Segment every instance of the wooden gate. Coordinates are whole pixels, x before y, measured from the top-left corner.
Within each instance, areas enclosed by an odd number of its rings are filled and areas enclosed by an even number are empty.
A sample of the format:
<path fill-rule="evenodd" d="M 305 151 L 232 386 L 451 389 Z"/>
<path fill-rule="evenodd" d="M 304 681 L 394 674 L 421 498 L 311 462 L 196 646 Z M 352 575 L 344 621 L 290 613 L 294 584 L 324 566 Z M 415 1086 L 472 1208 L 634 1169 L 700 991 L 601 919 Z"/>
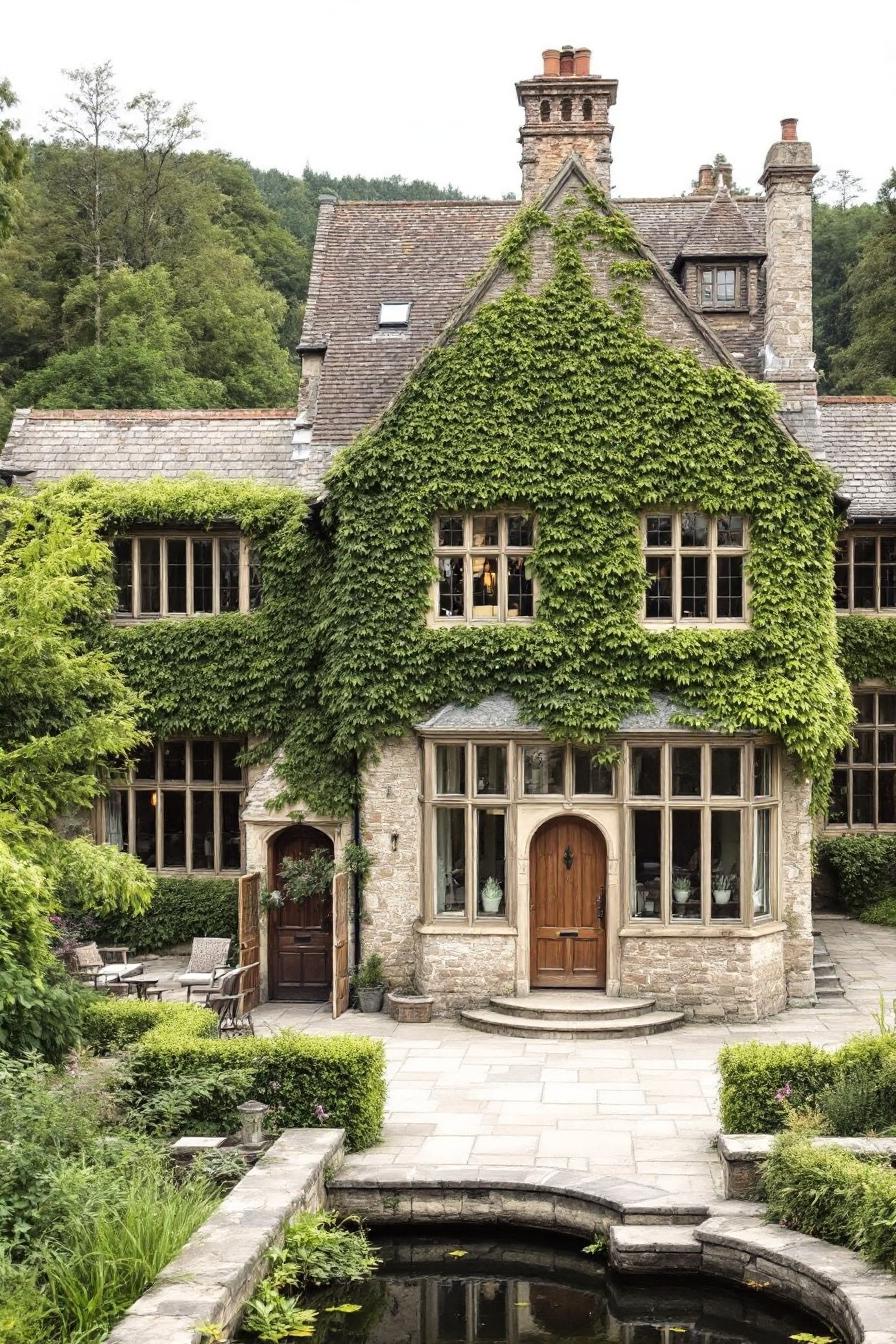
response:
<path fill-rule="evenodd" d="M 245 1011 L 257 1007 L 259 1003 L 260 917 L 260 898 L 261 876 L 257 871 L 239 878 L 238 889 L 239 965 L 255 966 L 246 976 L 243 986 L 246 996 L 244 1000 Z"/>
<path fill-rule="evenodd" d="M 349 884 L 347 872 L 341 871 L 335 875 L 333 889 L 333 901 L 332 1014 L 335 1019 L 347 1010 L 349 1003 L 350 985 L 349 976 L 349 907 L 348 892 Z"/>

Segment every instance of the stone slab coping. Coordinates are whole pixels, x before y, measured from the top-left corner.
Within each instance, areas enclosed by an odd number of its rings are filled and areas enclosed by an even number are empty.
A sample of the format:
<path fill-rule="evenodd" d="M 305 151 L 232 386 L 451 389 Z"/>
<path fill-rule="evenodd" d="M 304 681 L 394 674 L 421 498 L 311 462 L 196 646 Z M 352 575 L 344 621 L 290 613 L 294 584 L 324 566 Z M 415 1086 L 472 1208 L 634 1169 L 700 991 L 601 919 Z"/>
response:
<path fill-rule="evenodd" d="M 366 1192 L 378 1191 L 387 1196 L 438 1191 L 486 1199 L 495 1194 L 539 1195 L 572 1198 L 596 1205 L 625 1221 L 648 1218 L 652 1221 L 698 1223 L 708 1216 L 708 1204 L 631 1180 L 614 1176 L 597 1177 L 561 1169 L 475 1166 L 417 1166 L 374 1165 L 350 1163 L 327 1184 L 329 1192 L 347 1196 L 353 1191 Z"/>
<path fill-rule="evenodd" d="M 184 1136 L 173 1142 L 170 1146 L 170 1151 L 176 1155 L 190 1154 L 219 1149 L 226 1144 L 227 1140 L 225 1136 Z"/>
<path fill-rule="evenodd" d="M 799 1302 L 839 1328 L 851 1344 L 896 1344 L 896 1276 L 869 1264 L 856 1253 L 775 1224 L 763 1223 L 758 1217 L 713 1216 L 692 1231 L 703 1250 L 701 1268 L 705 1272 L 750 1283 L 758 1283 Z"/>
<path fill-rule="evenodd" d="M 774 1134 L 720 1134 L 719 1139 L 719 1156 L 732 1162 L 755 1162 L 765 1160 L 770 1154 L 775 1141 L 778 1136 Z M 861 1157 L 886 1157 L 896 1161 L 896 1138 L 818 1136 L 811 1140 L 813 1147 L 838 1147 Z"/>
<path fill-rule="evenodd" d="M 285 1225 L 296 1212 L 325 1206 L 325 1174 L 343 1158 L 344 1131 L 340 1129 L 287 1129 L 228 1194 L 146 1292 L 136 1301 L 107 1337 L 107 1344 L 199 1344 L 198 1323 L 214 1321 L 228 1331 L 237 1323 L 243 1304 L 266 1273 L 266 1251 L 280 1242 Z"/>

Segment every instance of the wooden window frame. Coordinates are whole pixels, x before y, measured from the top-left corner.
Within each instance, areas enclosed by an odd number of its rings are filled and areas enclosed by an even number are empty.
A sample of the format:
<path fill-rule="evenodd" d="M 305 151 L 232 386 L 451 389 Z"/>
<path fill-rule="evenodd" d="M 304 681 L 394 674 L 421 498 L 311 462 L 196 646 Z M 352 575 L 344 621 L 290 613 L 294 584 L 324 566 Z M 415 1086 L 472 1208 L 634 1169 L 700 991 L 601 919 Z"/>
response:
<path fill-rule="evenodd" d="M 873 722 L 856 722 L 855 728 L 858 732 L 870 734 L 873 744 L 872 761 L 865 763 L 853 759 L 856 748 L 852 743 L 845 749 L 846 759 L 835 761 L 834 776 L 840 773 L 846 774 L 846 821 L 832 821 L 828 812 L 825 817 L 825 831 L 832 834 L 871 833 L 891 834 L 896 832 L 896 822 L 878 822 L 880 781 L 882 775 L 896 775 L 896 761 L 880 763 L 880 735 L 882 731 L 896 733 L 896 722 L 882 721 L 880 715 L 880 697 L 884 695 L 896 696 L 896 687 L 877 684 L 873 685 L 859 685 L 853 688 L 853 696 L 873 696 Z M 856 775 L 870 776 L 872 780 L 872 804 L 873 820 L 868 822 L 853 822 L 854 779 Z"/>
<path fill-rule="evenodd" d="M 702 311 L 718 311 L 722 312 L 741 311 L 747 308 L 748 298 L 748 283 L 746 269 L 742 263 L 732 262 L 711 263 L 701 263 L 697 265 L 697 288 L 698 308 Z M 718 273 L 728 271 L 734 272 L 734 298 L 730 301 L 722 301 L 718 299 Z M 711 276 L 712 292 L 713 296 L 710 302 L 704 302 L 703 289 L 705 276 Z"/>
<path fill-rule="evenodd" d="M 464 615 L 460 616 L 444 616 L 439 609 L 439 580 L 438 575 L 431 589 L 430 623 L 447 627 L 464 625 L 491 626 L 500 624 L 529 625 L 534 621 L 537 611 L 539 592 L 537 578 L 532 574 L 533 616 L 512 616 L 508 614 L 508 560 L 523 559 L 530 563 L 537 543 L 537 518 L 531 509 L 524 507 L 503 507 L 466 512 L 462 510 L 442 510 L 434 519 L 433 532 L 436 567 L 441 558 L 463 558 Z M 475 616 L 473 605 L 473 560 L 477 557 L 498 557 L 498 600 L 496 616 Z M 523 547 L 509 546 L 508 541 L 508 519 L 515 516 L 527 516 L 532 523 L 532 545 Z M 495 516 L 498 520 L 498 542 L 492 546 L 473 545 L 474 518 Z M 441 521 L 456 517 L 463 517 L 463 545 L 454 547 L 440 545 L 439 530 Z"/>
<path fill-rule="evenodd" d="M 240 865 L 235 868 L 223 867 L 223 826 L 221 797 L 225 794 L 239 795 L 241 813 L 247 788 L 246 769 L 242 768 L 242 781 L 226 780 L 222 778 L 222 748 L 225 743 L 235 744 L 241 751 L 245 750 L 246 740 L 237 737 L 183 734 L 155 740 L 151 748 L 154 753 L 154 778 L 136 779 L 133 766 L 126 778 L 112 781 L 108 793 L 123 792 L 128 818 L 128 843 L 125 851 L 136 856 L 136 796 L 141 793 L 155 794 L 162 805 L 156 804 L 156 863 L 147 868 L 161 875 L 182 875 L 206 877 L 235 875 L 245 870 L 245 828 L 240 820 Z M 193 793 L 213 793 L 214 854 L 212 867 L 194 867 L 192 862 L 193 840 Z M 185 796 L 185 865 L 169 865 L 159 861 L 164 859 L 164 795 L 174 793 Z M 186 746 L 185 780 L 166 780 L 163 775 L 163 749 L 168 742 L 184 742 Z M 213 780 L 193 779 L 193 763 L 192 744 L 197 741 L 213 743 Z M 109 801 L 107 796 L 99 801 L 95 812 L 94 833 L 98 843 L 108 843 Z"/>
<path fill-rule="evenodd" d="M 239 544 L 238 606 L 232 611 L 245 613 L 255 609 L 261 601 L 251 602 L 251 571 L 253 563 L 257 563 L 254 546 L 250 539 L 235 531 L 203 532 L 185 530 L 159 531 L 141 530 L 115 536 L 114 542 L 131 541 L 132 599 L 130 612 L 116 609 L 112 620 L 117 624 L 140 623 L 151 620 L 172 620 L 221 615 L 221 574 L 220 543 L 236 540 Z M 141 599 L 140 546 L 141 541 L 158 541 L 160 550 L 160 611 L 143 613 Z M 186 612 L 168 612 L 168 571 L 167 556 L 168 542 L 183 540 L 186 544 Z M 194 610 L 193 547 L 196 542 L 212 542 L 212 610 L 208 612 Z"/>
<path fill-rule="evenodd" d="M 750 524 L 747 515 L 731 510 L 742 519 L 743 539 L 740 546 L 719 546 L 717 538 L 717 526 L 719 519 L 729 515 L 722 513 L 713 514 L 701 509 L 678 509 L 659 506 L 642 511 L 640 518 L 640 539 L 646 579 L 648 558 L 669 558 L 672 562 L 672 593 L 673 613 L 671 617 L 647 616 L 648 585 L 645 586 L 640 615 L 641 623 L 648 628 L 667 629 L 675 627 L 704 628 L 710 626 L 721 628 L 742 629 L 751 625 L 750 601 L 751 587 L 748 580 L 747 563 L 750 551 Z M 688 557 L 706 558 L 708 581 L 708 615 L 704 617 L 681 616 L 682 588 L 682 559 Z M 718 601 L 718 559 L 738 558 L 742 560 L 743 609 L 741 617 L 721 617 L 717 615 Z M 708 519 L 708 544 L 704 546 L 682 546 L 682 517 L 683 513 L 701 513 Z M 672 542 L 666 546 L 647 546 L 647 519 L 659 516 L 672 517 Z"/>
<path fill-rule="evenodd" d="M 623 927 L 638 929 L 673 930 L 679 933 L 758 926 L 775 921 L 780 905 L 780 817 L 782 784 L 780 754 L 772 740 L 753 741 L 742 738 L 722 741 L 686 736 L 646 736 L 625 741 L 620 769 L 624 812 L 624 884 Z M 673 918 L 671 817 L 674 811 L 697 811 L 701 812 L 700 918 Z M 740 814 L 740 914 L 729 918 L 712 916 L 711 875 L 711 813 L 729 811 Z M 635 911 L 634 850 L 634 817 L 638 811 L 659 812 L 661 816 L 660 910 L 656 914 L 638 915 Z M 771 812 L 769 868 L 770 886 L 768 912 L 755 912 L 753 904 L 753 876 L 756 815 L 764 811 Z M 741 794 L 716 796 L 711 793 L 711 753 L 714 748 L 738 748 L 741 752 Z M 682 747 L 701 750 L 701 794 L 680 797 L 672 794 L 672 750 Z M 660 749 L 661 787 L 658 795 L 637 795 L 632 790 L 632 751 L 644 748 Z M 765 747 L 771 748 L 771 794 L 754 795 L 754 753 Z"/>
<path fill-rule="evenodd" d="M 835 574 L 834 595 L 835 609 L 838 614 L 896 614 L 896 604 L 885 606 L 881 604 L 882 582 L 881 543 L 885 540 L 896 542 L 896 530 L 866 528 L 842 533 L 838 539 L 837 548 L 846 550 L 844 559 L 835 554 Z M 858 606 L 855 601 L 855 541 L 875 540 L 875 560 L 874 603 L 870 606 Z M 847 601 L 843 603 L 837 601 L 837 587 L 838 571 L 845 571 Z"/>

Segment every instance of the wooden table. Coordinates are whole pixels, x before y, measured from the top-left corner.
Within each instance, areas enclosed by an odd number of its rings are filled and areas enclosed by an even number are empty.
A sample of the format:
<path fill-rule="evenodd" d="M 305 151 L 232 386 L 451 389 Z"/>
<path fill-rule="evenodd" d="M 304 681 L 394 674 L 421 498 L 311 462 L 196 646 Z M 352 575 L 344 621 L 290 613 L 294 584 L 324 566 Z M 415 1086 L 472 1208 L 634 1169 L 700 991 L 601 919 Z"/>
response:
<path fill-rule="evenodd" d="M 163 991 L 155 988 L 158 984 L 158 977 L 147 975 L 135 975 L 127 978 L 121 982 L 126 988 L 128 996 L 130 997 L 132 986 L 136 991 L 138 999 L 145 1000 L 151 996 L 161 999 Z"/>

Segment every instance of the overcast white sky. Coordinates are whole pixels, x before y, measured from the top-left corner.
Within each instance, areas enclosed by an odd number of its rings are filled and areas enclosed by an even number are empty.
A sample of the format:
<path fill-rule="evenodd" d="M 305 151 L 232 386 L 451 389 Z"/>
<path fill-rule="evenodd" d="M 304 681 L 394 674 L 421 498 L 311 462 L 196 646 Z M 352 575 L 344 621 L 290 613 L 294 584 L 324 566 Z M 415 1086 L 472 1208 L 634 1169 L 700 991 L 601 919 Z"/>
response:
<path fill-rule="evenodd" d="M 22 128 L 39 135 L 43 112 L 63 95 L 61 68 L 112 60 L 124 95 L 151 88 L 176 103 L 193 100 L 205 122 L 204 143 L 265 166 L 299 174 L 305 165 L 337 174 L 420 176 L 478 195 L 497 196 L 519 189 L 515 80 L 539 72 L 541 49 L 569 43 L 593 48 L 592 70 L 619 79 L 613 147 L 614 188 L 620 195 L 677 194 L 688 187 L 699 163 L 721 149 L 732 160 L 738 183 L 753 188 L 782 116 L 797 116 L 824 173 L 846 166 L 862 178 L 871 196 L 896 161 L 896 8 L 892 0 L 744 0 L 639 1 L 451 0 L 435 6 L 431 0 L 242 0 L 155 0 L 139 5 L 121 0 L 3 0 L 0 75 L 10 78 L 19 96 Z"/>

